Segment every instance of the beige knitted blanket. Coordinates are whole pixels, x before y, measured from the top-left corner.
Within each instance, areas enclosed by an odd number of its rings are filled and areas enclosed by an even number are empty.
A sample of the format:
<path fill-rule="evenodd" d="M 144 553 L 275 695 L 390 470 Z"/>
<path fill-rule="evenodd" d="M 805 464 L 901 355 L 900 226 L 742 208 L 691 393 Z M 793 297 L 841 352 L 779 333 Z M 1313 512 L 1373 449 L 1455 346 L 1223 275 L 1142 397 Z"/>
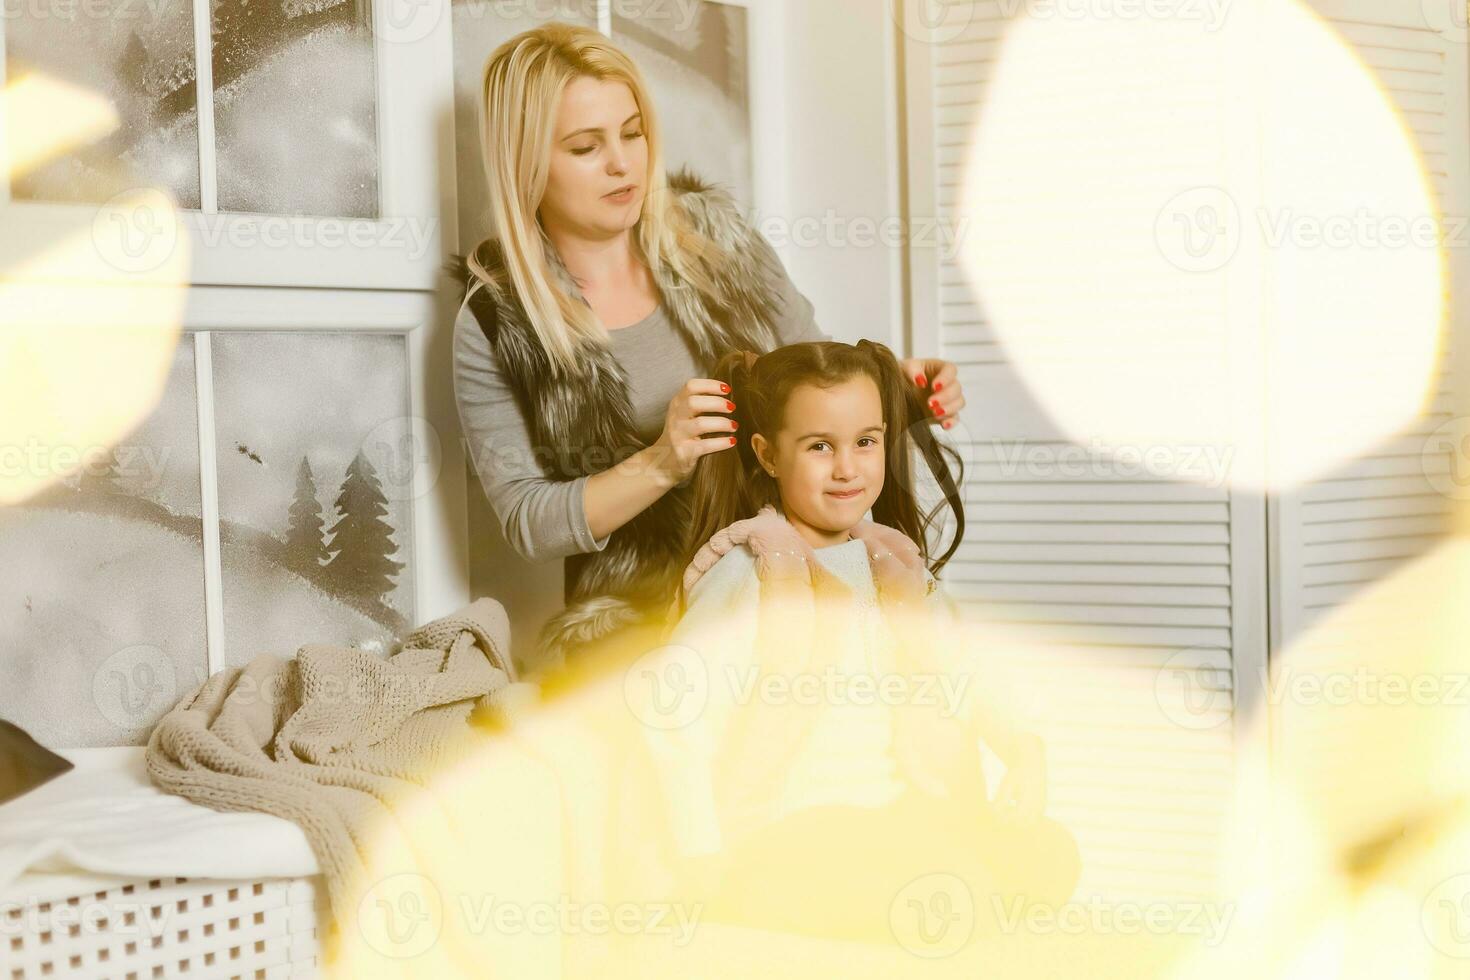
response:
<path fill-rule="evenodd" d="M 477 707 L 495 716 L 530 685 L 517 683 L 510 655 L 509 623 L 501 604 L 483 597 L 459 611 L 426 624 L 405 637 L 400 651 L 385 659 L 348 647 L 306 643 L 290 660 L 270 653 L 212 676 L 161 719 L 151 734 L 145 757 L 150 778 L 160 788 L 217 810 L 266 812 L 295 822 L 305 830 L 324 873 L 335 920 L 350 921 L 370 867 L 378 875 L 385 830 L 419 802 L 416 798 L 435 772 L 462 758 L 480 742 L 470 717 Z"/>

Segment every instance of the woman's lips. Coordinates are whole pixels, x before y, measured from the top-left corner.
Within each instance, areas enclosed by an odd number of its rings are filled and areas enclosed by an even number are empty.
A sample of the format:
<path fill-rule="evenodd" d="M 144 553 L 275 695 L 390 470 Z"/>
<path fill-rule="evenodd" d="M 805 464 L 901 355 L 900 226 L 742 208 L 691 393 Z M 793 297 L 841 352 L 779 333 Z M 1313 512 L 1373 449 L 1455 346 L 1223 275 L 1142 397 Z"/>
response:
<path fill-rule="evenodd" d="M 636 190 L 636 187 L 629 187 L 619 192 L 604 195 L 605 199 L 618 203 L 625 203 L 630 200 Z"/>
<path fill-rule="evenodd" d="M 844 492 L 835 492 L 829 491 L 828 494 L 840 499 L 850 499 L 859 495 L 863 492 L 860 488 L 855 490 Z"/>

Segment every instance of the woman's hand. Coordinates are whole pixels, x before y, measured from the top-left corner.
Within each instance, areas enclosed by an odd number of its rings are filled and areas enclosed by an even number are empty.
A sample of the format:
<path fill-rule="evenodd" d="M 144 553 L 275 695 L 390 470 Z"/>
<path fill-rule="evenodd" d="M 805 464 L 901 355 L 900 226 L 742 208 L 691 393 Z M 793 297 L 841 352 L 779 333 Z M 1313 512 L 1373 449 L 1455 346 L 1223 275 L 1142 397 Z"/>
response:
<path fill-rule="evenodd" d="M 941 420 L 945 429 L 951 428 L 965 401 L 956 366 L 951 362 L 940 359 L 907 358 L 900 362 L 906 375 L 920 388 L 924 389 L 931 416 Z"/>
<path fill-rule="evenodd" d="M 687 382 L 669 402 L 663 431 L 654 445 L 658 465 L 672 485 L 682 484 L 694 471 L 700 458 L 708 454 L 732 448 L 736 443 L 733 432 L 739 425 L 726 414 L 734 410 L 734 403 L 728 400 L 729 385 L 717 380 L 696 378 Z"/>

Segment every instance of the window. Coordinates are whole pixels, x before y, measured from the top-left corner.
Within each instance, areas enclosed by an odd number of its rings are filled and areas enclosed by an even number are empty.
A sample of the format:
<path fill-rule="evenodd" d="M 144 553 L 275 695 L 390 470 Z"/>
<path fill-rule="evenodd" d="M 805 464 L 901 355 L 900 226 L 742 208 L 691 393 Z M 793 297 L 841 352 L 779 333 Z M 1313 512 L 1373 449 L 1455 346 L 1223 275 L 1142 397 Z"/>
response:
<path fill-rule="evenodd" d="M 0 550 L 29 570 L 2 586 L 0 711 L 55 747 L 139 743 L 158 716 L 211 673 L 267 653 L 289 658 L 304 643 L 333 643 L 385 654 L 409 628 L 468 602 L 463 484 L 451 478 L 464 468 L 451 387 L 448 333 L 452 317 L 437 294 L 444 251 L 444 187 L 454 179 L 449 4 L 373 0 L 198 3 L 166 7 L 117 1 L 60 19 L 55 6 L 31 5 L 0 21 L 7 108 L 0 149 L 12 179 L 0 182 L 6 326 L 45 361 L 40 368 L 64 403 L 111 413 L 126 401 L 131 428 L 91 446 L 51 433 L 36 446 L 43 467 L 71 453 L 87 463 L 23 503 L 0 510 Z"/>

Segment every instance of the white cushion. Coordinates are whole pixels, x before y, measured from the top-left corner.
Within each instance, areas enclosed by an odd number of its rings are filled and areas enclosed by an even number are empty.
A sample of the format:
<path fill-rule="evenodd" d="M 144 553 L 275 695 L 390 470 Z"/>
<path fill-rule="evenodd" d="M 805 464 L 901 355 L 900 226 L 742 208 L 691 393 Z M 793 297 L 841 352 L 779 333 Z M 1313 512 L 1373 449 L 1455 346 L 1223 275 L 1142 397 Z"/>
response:
<path fill-rule="evenodd" d="M 22 876 L 31 873 L 108 875 L 135 879 L 168 876 L 235 879 L 312 876 L 321 870 L 302 829 L 289 821 L 265 814 L 219 812 L 157 789 L 147 777 L 142 746 L 55 750 L 77 767 L 0 807 L 0 900 L 19 887 Z"/>

